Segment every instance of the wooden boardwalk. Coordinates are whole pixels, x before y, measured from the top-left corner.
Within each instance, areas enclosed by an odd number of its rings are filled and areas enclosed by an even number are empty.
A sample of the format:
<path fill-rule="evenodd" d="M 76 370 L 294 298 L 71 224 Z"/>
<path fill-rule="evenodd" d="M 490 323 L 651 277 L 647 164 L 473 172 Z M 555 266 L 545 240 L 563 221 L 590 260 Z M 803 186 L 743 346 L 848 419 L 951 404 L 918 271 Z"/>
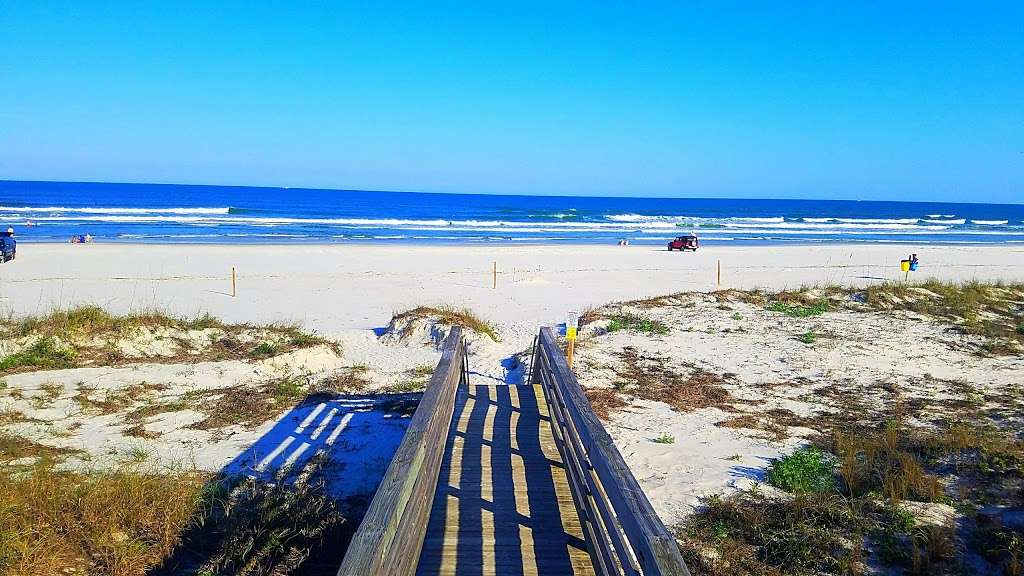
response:
<path fill-rule="evenodd" d="M 457 325 L 446 336 L 440 361 L 338 570 L 338 576 L 501 575 L 690 576 L 673 537 L 664 526 L 587 400 L 549 327 L 542 327 L 535 342 L 528 385 L 475 385 L 469 381 L 468 348 Z"/>
<path fill-rule="evenodd" d="M 561 458 L 552 436 L 547 407 L 540 385 L 461 385 L 457 393 L 456 405 L 416 574 L 425 575 L 565 575 L 594 573 Z"/>

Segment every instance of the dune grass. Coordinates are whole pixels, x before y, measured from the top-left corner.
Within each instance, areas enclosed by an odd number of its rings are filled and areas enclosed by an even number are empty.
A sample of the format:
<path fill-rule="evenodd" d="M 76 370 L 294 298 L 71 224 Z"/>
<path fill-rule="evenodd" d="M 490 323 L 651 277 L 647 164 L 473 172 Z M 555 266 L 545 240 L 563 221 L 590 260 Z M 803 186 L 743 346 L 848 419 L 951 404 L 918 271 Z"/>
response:
<path fill-rule="evenodd" d="M 610 316 L 607 332 L 614 332 L 626 330 L 649 334 L 660 335 L 664 335 L 669 333 L 669 328 L 661 322 L 651 319 L 645 315 L 630 313 L 621 313 Z"/>
<path fill-rule="evenodd" d="M 23 368 L 54 369 L 70 368 L 76 366 L 77 354 L 74 349 L 57 341 L 54 337 L 47 336 L 38 339 L 24 349 L 13 354 L 0 358 L 0 371 L 6 371 Z"/>
<path fill-rule="evenodd" d="M 806 447 L 774 462 L 767 475 L 768 483 L 786 492 L 785 496 L 770 495 L 757 487 L 727 497 L 709 496 L 704 508 L 679 527 L 678 536 L 691 569 L 711 576 L 827 574 L 865 574 L 868 557 L 874 564 L 906 574 L 952 574 L 970 555 L 988 562 L 987 574 L 1021 574 L 1024 545 L 1024 529 L 999 521 L 999 509 L 1015 509 L 1022 504 L 1019 487 L 1024 478 L 1024 442 L 1008 431 L 958 421 L 938 429 L 911 428 L 892 420 L 884 424 L 855 430 L 841 429 L 820 447 Z M 962 542 L 955 526 L 913 513 L 923 507 L 938 506 L 969 518 L 975 527 L 964 531 Z"/>
<path fill-rule="evenodd" d="M 468 308 L 459 308 L 448 305 L 440 306 L 419 306 L 406 311 L 395 314 L 394 319 L 413 317 L 422 318 L 433 317 L 442 323 L 450 325 L 463 327 L 485 335 L 495 342 L 500 341 L 495 326 Z"/>
<path fill-rule="evenodd" d="M 169 339 L 179 354 L 146 356 L 145 360 L 163 362 L 235 359 L 260 359 L 297 349 L 326 345 L 338 352 L 338 345 L 316 334 L 304 331 L 297 324 L 277 323 L 262 326 L 247 324 L 228 324 L 206 313 L 190 318 L 176 317 L 157 311 L 149 311 L 119 315 L 113 314 L 97 306 L 87 305 L 74 308 L 58 310 L 41 316 L 9 317 L 0 321 L 0 337 L 12 340 L 31 339 L 28 345 L 14 353 L 0 359 L 0 373 L 38 369 L 72 368 L 82 365 L 115 365 L 139 359 L 127 357 L 118 344 L 133 335 L 137 329 L 165 330 L 157 333 L 157 339 Z M 205 330 L 208 342 L 188 336 L 187 332 Z M 257 344 L 243 344 L 245 332 L 260 339 Z"/>
<path fill-rule="evenodd" d="M 770 311 L 782 313 L 788 316 L 800 318 L 816 316 L 823 314 L 829 310 L 829 305 L 825 302 L 817 302 L 810 305 L 795 305 L 776 300 L 771 303 L 767 308 Z"/>
<path fill-rule="evenodd" d="M 80 573 L 120 576 L 139 576 L 170 552 L 178 540 L 179 532 L 187 526 L 199 508 L 205 476 L 189 471 L 165 474 L 149 474 L 129 465 L 113 471 L 84 473 L 58 470 L 51 459 L 44 458 L 25 472 L 0 469 L 0 576 L 49 576 L 73 569 Z"/>
<path fill-rule="evenodd" d="M 58 574 L 92 574 L 108 576 L 144 576 L 180 574 L 286 575 L 296 573 L 310 564 L 328 561 L 333 572 L 344 553 L 353 525 L 318 480 L 310 480 L 317 466 L 300 478 L 275 478 L 273 483 L 239 477 L 223 478 L 188 470 L 147 471 L 138 462 L 123 464 L 112 470 L 87 472 L 61 471 L 52 459 L 43 458 L 26 470 L 0 469 L 0 576 L 52 576 Z"/>

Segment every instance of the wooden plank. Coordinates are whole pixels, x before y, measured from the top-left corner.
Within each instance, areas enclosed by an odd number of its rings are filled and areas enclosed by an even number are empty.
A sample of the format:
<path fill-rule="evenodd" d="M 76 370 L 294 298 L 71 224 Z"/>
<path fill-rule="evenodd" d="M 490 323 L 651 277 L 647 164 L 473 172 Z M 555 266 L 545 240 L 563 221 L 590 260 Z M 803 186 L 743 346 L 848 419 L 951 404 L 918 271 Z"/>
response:
<path fill-rule="evenodd" d="M 584 450 L 623 531 L 630 544 L 637 562 L 645 575 L 672 575 L 689 576 L 689 572 L 679 552 L 675 540 L 662 523 L 598 418 L 561 353 L 550 328 L 546 327 L 540 331 L 537 355 L 543 355 L 565 407 L 566 412 L 574 425 L 572 429 Z"/>
<path fill-rule="evenodd" d="M 456 481 L 445 493 L 439 488 L 433 507 L 417 570 L 420 575 L 457 574 L 520 574 L 526 576 L 536 574 L 594 574 L 585 545 L 577 512 L 550 428 L 544 418 L 547 411 L 540 388 L 531 386 L 476 385 L 460 390 L 455 414 L 460 424 L 451 431 L 463 444 L 460 451 L 452 450 L 442 466 L 442 473 Z"/>
<path fill-rule="evenodd" d="M 465 372 L 465 350 L 460 327 L 453 327 L 445 342 L 439 363 L 381 483 L 338 571 L 339 576 L 364 576 L 370 574 L 408 575 L 413 573 L 426 531 L 426 521 L 430 513 L 454 409 L 456 392 Z"/>

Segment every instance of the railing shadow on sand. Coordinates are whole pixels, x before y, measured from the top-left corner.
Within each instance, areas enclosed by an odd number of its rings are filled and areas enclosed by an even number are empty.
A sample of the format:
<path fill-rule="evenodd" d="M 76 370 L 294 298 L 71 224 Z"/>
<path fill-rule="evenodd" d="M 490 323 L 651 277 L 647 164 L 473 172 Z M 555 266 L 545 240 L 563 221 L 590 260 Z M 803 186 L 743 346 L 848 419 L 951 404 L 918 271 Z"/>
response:
<path fill-rule="evenodd" d="M 400 443 L 421 395 L 328 395 L 310 395 L 278 419 L 264 435 L 230 461 L 205 488 L 202 518 L 181 535 L 181 545 L 159 566 L 147 572 L 149 576 L 180 576 L 199 574 L 232 574 L 248 562 L 271 562 L 298 565 L 290 573 L 298 575 L 335 575 L 354 531 L 359 524 Z M 206 568 L 215 563 L 223 569 Z"/>

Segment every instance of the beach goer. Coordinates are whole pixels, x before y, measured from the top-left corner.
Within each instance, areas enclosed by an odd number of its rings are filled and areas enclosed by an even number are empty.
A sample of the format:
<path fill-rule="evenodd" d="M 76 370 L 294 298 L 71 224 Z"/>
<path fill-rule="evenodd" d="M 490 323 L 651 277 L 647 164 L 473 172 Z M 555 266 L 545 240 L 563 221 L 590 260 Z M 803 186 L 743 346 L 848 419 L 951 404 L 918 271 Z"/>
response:
<path fill-rule="evenodd" d="M 84 240 L 86 243 L 90 243 L 93 241 L 93 237 L 89 234 L 87 233 L 84 238 Z"/>
<path fill-rule="evenodd" d="M 909 259 L 910 261 L 909 268 L 910 266 L 910 271 L 916 271 L 919 261 L 917 256 L 915 252 L 914 254 L 911 254 Z"/>
<path fill-rule="evenodd" d="M 12 238 L 15 234 L 13 227 L 8 227 L 6 231 L 6 235 L 8 236 L 12 236 Z"/>

